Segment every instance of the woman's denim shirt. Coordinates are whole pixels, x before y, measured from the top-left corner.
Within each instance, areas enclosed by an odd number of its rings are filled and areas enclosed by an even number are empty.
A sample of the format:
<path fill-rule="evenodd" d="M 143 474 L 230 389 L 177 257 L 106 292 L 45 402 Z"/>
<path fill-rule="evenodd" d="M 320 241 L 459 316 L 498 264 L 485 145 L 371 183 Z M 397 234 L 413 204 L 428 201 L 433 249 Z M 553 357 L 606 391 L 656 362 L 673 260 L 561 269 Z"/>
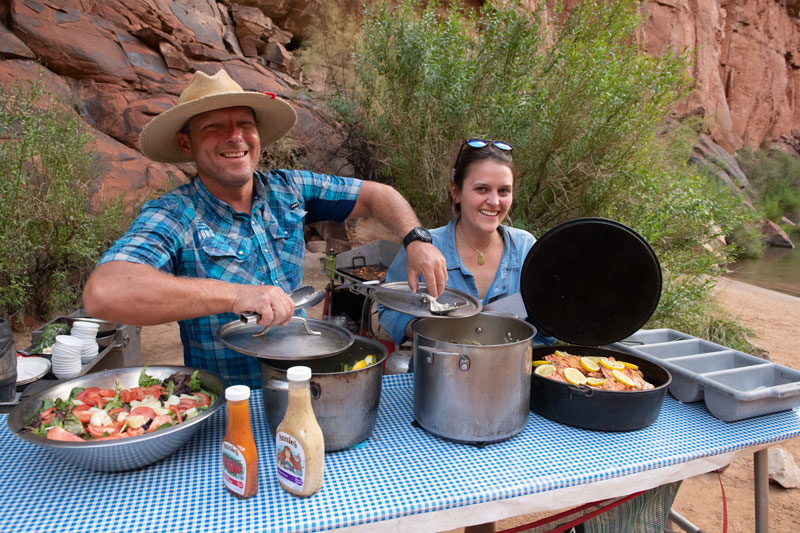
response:
<path fill-rule="evenodd" d="M 504 248 L 502 257 L 494 279 L 482 301 L 484 306 L 498 299 L 520 291 L 520 277 L 522 266 L 528 252 L 535 242 L 535 238 L 527 231 L 501 225 L 501 231 L 504 241 Z M 434 245 L 443 255 L 446 261 L 448 272 L 447 287 L 478 297 L 478 292 L 474 276 L 463 264 L 455 245 L 455 225 L 458 219 L 453 219 L 445 226 L 431 230 Z M 406 326 L 414 317 L 378 305 L 380 325 L 389 332 L 395 344 L 399 346 L 404 340 Z M 386 282 L 407 281 L 406 262 L 406 253 L 403 248 L 395 257 L 386 274 Z M 545 339 L 537 335 L 537 341 L 547 343 Z"/>

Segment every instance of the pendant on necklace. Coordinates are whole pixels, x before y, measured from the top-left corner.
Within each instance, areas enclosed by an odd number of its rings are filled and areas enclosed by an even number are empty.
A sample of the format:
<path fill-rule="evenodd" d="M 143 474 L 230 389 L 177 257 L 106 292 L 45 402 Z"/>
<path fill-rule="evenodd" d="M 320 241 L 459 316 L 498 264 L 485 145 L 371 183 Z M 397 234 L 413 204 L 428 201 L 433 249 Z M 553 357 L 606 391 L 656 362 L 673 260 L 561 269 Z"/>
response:
<path fill-rule="evenodd" d="M 479 253 L 477 261 L 479 265 L 483 265 L 485 261 L 483 253 Z"/>

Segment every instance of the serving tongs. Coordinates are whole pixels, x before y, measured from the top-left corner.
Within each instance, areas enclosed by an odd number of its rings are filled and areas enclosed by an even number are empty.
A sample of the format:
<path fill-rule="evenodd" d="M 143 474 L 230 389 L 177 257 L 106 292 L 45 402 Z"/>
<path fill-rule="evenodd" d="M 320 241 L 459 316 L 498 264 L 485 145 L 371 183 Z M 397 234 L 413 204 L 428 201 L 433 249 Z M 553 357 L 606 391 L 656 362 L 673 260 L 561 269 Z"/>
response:
<path fill-rule="evenodd" d="M 321 290 L 315 291 L 312 286 L 303 286 L 292 292 L 290 296 L 294 302 L 296 309 L 303 309 L 314 306 L 321 302 L 325 296 L 325 291 Z M 245 312 L 240 315 L 240 321 L 245 324 L 250 324 L 257 323 L 261 316 L 259 313 Z M 298 320 L 302 322 L 308 335 L 320 336 L 322 332 L 311 329 L 306 319 L 300 316 L 292 316 L 290 320 Z M 267 334 L 272 326 L 267 326 L 260 332 L 252 334 L 253 338 L 261 337 Z"/>

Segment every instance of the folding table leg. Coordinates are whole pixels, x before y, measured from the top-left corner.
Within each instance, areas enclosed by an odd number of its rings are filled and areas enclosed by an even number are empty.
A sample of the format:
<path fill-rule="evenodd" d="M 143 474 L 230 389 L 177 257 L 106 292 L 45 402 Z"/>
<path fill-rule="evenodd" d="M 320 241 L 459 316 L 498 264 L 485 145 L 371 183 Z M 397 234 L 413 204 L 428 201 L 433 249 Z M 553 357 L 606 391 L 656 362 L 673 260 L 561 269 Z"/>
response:
<path fill-rule="evenodd" d="M 678 526 L 684 531 L 688 533 L 703 533 L 703 530 L 698 528 L 683 516 L 679 514 L 675 511 L 671 509 L 669 513 L 666 526 L 671 529 L 670 522 L 674 522 Z"/>
<path fill-rule="evenodd" d="M 755 529 L 756 533 L 767 533 L 769 528 L 769 484 L 768 474 L 769 470 L 768 463 L 768 447 L 754 453 L 754 473 L 755 495 Z"/>

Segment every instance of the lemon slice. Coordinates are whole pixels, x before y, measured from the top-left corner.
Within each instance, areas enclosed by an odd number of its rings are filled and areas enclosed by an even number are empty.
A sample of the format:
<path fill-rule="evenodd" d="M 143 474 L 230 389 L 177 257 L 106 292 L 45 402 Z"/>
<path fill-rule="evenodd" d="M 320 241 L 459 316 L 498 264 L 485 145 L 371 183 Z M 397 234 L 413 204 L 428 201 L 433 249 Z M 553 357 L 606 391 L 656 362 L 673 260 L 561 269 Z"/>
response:
<path fill-rule="evenodd" d="M 598 387 L 604 384 L 606 380 L 606 379 L 602 378 L 588 377 L 586 381 L 586 384 L 590 386 Z"/>
<path fill-rule="evenodd" d="M 570 355 L 565 352 L 562 352 L 558 350 L 555 350 L 554 353 L 555 355 L 560 356 L 565 356 Z"/>
<path fill-rule="evenodd" d="M 580 357 L 580 363 L 582 368 L 588 372 L 596 372 L 600 370 L 600 368 L 598 364 L 587 357 Z"/>
<path fill-rule="evenodd" d="M 603 357 L 595 356 L 586 356 L 586 359 L 588 359 L 593 362 L 598 363 L 599 363 L 602 358 Z"/>
<path fill-rule="evenodd" d="M 619 370 L 612 370 L 612 376 L 625 385 L 631 387 L 635 387 L 636 383 L 628 376 L 623 372 Z"/>
<path fill-rule="evenodd" d="M 549 361 L 545 360 L 536 360 L 531 362 L 534 367 L 545 365 L 551 365 L 553 364 Z"/>
<path fill-rule="evenodd" d="M 555 371 L 555 366 L 551 364 L 546 364 L 548 365 L 543 365 L 537 366 L 534 373 L 543 377 L 548 377 L 552 375 Z"/>
<path fill-rule="evenodd" d="M 581 385 L 586 383 L 587 379 L 583 373 L 579 369 L 569 367 L 564 370 L 564 376 L 567 382 L 576 385 Z"/>
<path fill-rule="evenodd" d="M 371 355 L 367 355 L 364 360 L 365 362 L 368 366 L 373 364 L 376 362 L 376 358 L 375 356 L 370 354 Z"/>
<path fill-rule="evenodd" d="M 638 365 L 631 363 L 623 361 L 620 361 L 620 363 L 624 365 L 624 366 L 633 370 L 638 370 Z"/>
<path fill-rule="evenodd" d="M 359 370 L 367 367 L 367 364 L 365 360 L 361 360 L 354 364 L 352 370 Z"/>
<path fill-rule="evenodd" d="M 606 368 L 612 370 L 624 370 L 625 366 L 621 363 L 616 361 L 612 361 L 606 357 L 601 357 L 600 364 Z"/>

